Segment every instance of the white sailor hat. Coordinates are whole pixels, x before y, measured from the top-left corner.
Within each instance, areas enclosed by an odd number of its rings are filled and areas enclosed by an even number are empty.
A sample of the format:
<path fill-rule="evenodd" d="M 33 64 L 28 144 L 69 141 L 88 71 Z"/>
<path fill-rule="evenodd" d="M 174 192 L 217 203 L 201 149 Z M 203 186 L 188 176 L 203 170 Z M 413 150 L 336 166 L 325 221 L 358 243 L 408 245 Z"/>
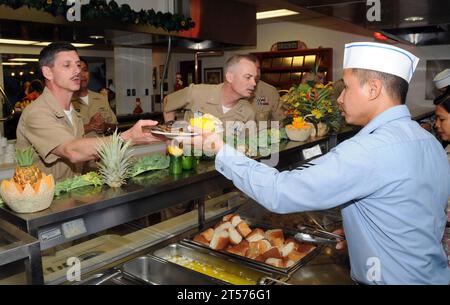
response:
<path fill-rule="evenodd" d="M 420 59 L 409 52 L 397 47 L 386 44 L 369 42 L 357 42 L 344 45 L 345 46 L 343 68 L 356 68 L 367 69 L 395 75 L 404 79 L 409 83 Z"/>
<path fill-rule="evenodd" d="M 450 69 L 445 69 L 436 75 L 433 80 L 437 89 L 440 89 L 450 86 Z"/>

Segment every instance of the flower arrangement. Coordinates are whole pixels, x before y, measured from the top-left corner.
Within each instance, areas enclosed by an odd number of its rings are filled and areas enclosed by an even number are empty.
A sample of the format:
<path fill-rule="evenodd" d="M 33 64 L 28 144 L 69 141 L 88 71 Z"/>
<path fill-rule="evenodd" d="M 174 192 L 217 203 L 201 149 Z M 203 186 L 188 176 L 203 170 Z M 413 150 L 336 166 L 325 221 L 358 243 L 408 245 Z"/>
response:
<path fill-rule="evenodd" d="M 326 125 L 326 128 L 334 132 L 338 131 L 342 127 L 343 121 L 339 107 L 335 99 L 333 84 L 331 81 L 325 85 L 321 83 L 314 83 L 314 81 L 303 83 L 291 87 L 287 93 L 280 98 L 286 111 L 285 125 L 290 125 L 300 124 L 300 121 L 296 118 L 302 118 L 302 122 L 306 121 L 312 123 L 318 133 L 321 125 Z"/>

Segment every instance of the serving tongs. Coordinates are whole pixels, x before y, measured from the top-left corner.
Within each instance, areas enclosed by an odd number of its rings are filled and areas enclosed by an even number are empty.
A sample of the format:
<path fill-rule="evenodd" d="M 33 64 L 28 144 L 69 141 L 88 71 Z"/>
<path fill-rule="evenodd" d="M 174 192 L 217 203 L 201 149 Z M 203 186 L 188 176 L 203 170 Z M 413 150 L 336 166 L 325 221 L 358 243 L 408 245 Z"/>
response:
<path fill-rule="evenodd" d="M 345 240 L 344 236 L 326 231 L 305 226 L 300 225 L 297 227 L 301 232 L 297 232 L 294 236 L 295 239 L 301 242 L 307 242 L 319 244 L 335 244 Z"/>

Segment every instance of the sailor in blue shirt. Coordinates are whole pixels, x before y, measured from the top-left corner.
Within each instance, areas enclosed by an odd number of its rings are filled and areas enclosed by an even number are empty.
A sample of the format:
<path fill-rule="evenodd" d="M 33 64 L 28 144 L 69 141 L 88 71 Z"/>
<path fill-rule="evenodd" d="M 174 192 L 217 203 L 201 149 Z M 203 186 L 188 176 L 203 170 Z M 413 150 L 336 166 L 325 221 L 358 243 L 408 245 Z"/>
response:
<path fill-rule="evenodd" d="M 210 133 L 209 142 L 215 142 L 216 158 L 216 169 L 252 198 L 273 212 L 284 213 L 325 209 L 343 205 L 342 212 L 345 233 L 348 243 L 352 277 L 359 282 L 369 284 L 450 284 L 450 271 L 441 242 L 446 222 L 445 208 L 450 192 L 449 164 L 443 148 L 435 138 L 413 121 L 407 108 L 404 104 L 409 83 L 418 60 L 414 55 L 394 46 L 375 43 L 354 43 L 346 45 L 344 60 L 344 76 L 345 88 L 338 99 L 347 123 L 365 126 L 356 136 L 340 144 L 324 156 L 313 161 L 314 165 L 306 169 L 281 172 L 248 158 L 228 145 L 224 145 L 219 136 Z"/>

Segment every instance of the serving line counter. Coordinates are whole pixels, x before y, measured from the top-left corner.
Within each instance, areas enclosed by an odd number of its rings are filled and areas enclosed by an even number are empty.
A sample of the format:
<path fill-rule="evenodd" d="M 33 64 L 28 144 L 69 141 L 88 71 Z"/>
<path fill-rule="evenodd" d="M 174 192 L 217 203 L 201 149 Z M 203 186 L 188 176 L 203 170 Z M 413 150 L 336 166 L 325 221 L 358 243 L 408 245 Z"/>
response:
<path fill-rule="evenodd" d="M 68 268 L 66 258 L 73 256 L 81 258 L 82 273 L 88 272 L 111 264 L 141 252 L 153 245 L 169 239 L 190 229 L 198 230 L 204 226 L 206 220 L 229 211 L 231 207 L 236 206 L 243 200 L 242 195 L 233 193 L 223 195 L 218 200 L 211 199 L 205 205 L 205 198 L 210 194 L 220 194 L 234 186 L 214 169 L 214 161 L 202 161 L 195 172 L 184 172 L 179 175 L 172 175 L 166 170 L 145 173 L 129 180 L 127 184 L 118 189 L 112 189 L 105 186 L 96 188 L 92 187 L 80 188 L 57 198 L 47 210 L 30 214 L 18 214 L 5 207 L 0 209 L 0 218 L 16 226 L 39 240 L 41 250 L 47 254 L 42 258 L 45 282 L 54 284 L 66 281 L 65 272 Z M 337 135 L 331 135 L 326 137 L 311 139 L 305 142 L 281 142 L 278 169 L 287 169 L 296 167 L 304 161 L 302 150 L 318 145 L 324 153 L 340 141 L 352 136 L 357 131 L 349 127 Z M 127 234 L 114 234 L 114 228 L 180 203 L 180 202 L 196 201 L 198 209 L 174 219 Z M 218 206 L 216 200 L 223 203 Z M 120 249 L 118 253 L 113 252 Z"/>

